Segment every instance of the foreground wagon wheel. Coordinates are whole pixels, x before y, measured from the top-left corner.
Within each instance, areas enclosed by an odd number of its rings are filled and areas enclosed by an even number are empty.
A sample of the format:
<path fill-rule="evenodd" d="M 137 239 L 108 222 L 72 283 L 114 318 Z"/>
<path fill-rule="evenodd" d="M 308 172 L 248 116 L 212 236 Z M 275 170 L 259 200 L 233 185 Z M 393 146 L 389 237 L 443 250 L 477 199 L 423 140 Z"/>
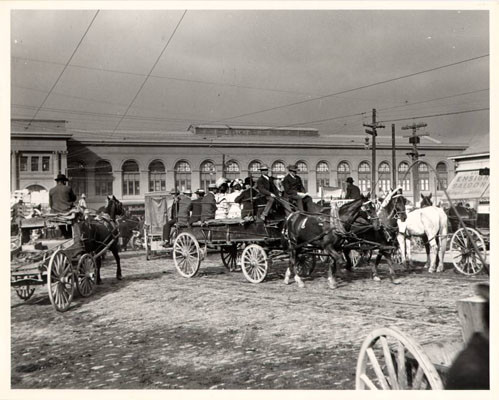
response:
<path fill-rule="evenodd" d="M 419 344 L 396 328 L 392 327 L 377 329 L 369 334 L 362 344 L 357 364 L 356 375 L 356 390 L 400 390 L 411 389 L 415 390 L 436 389 L 443 389 L 443 384 L 437 371 Z"/>
<path fill-rule="evenodd" d="M 265 278 L 268 272 L 269 263 L 266 252 L 260 245 L 256 244 L 251 244 L 245 248 L 242 254 L 241 259 L 242 269 L 243 273 L 248 281 L 252 283 L 258 283 L 262 282 Z"/>
<path fill-rule="evenodd" d="M 192 234 L 185 232 L 178 234 L 173 245 L 173 257 L 177 271 L 184 277 L 192 277 L 196 275 L 199 269 L 201 262 L 201 252 L 199 244 L 196 238 Z"/>
<path fill-rule="evenodd" d="M 236 243 L 229 246 L 221 246 L 220 250 L 222 261 L 224 265 L 228 270 L 232 272 L 241 270 L 239 263 L 241 254 L 240 253 L 240 249 L 241 245 Z"/>
<path fill-rule="evenodd" d="M 68 309 L 73 298 L 75 286 L 75 276 L 70 259 L 61 249 L 54 252 L 49 261 L 47 273 L 47 281 L 49 297 L 52 304 L 57 311 L 62 312 Z"/>
<path fill-rule="evenodd" d="M 86 253 L 79 258 L 77 269 L 77 274 L 76 287 L 79 294 L 83 297 L 87 297 L 91 295 L 95 289 L 96 284 L 97 268 L 96 263 L 93 257 L 90 254 Z"/>
<path fill-rule="evenodd" d="M 463 274 L 468 275 L 474 275 L 479 273 L 484 267 L 479 255 L 472 244 L 474 242 L 480 254 L 485 261 L 486 257 L 486 245 L 481 235 L 476 230 L 469 228 L 461 228 L 455 232 L 451 240 L 450 249 L 453 263 L 456 269 Z M 468 238 L 467 232 L 472 240 Z"/>

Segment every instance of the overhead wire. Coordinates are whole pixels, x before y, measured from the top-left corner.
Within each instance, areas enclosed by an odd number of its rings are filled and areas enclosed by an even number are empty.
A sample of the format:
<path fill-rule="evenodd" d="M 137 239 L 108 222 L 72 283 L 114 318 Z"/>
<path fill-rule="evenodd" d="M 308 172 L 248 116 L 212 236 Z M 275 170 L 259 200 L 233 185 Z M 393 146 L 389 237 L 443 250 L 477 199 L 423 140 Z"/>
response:
<path fill-rule="evenodd" d="M 29 126 L 33 120 L 35 120 L 40 110 L 44 105 L 50 96 L 53 90 L 59 81 L 66 70 L 71 61 L 77 52 L 84 39 L 89 31 L 95 20 L 100 10 L 97 10 L 89 24 L 84 33 L 80 39 L 73 52 L 65 64 L 63 69 L 60 73 L 56 80 L 47 94 L 43 101 L 38 108 L 28 125 Z"/>

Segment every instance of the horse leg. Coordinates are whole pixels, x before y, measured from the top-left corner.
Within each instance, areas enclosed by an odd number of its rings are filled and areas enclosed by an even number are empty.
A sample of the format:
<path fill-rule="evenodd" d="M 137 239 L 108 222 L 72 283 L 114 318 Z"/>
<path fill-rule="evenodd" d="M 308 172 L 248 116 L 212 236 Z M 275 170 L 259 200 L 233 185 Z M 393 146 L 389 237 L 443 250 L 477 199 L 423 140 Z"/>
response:
<path fill-rule="evenodd" d="M 115 259 L 117 265 L 116 278 L 117 280 L 121 280 L 122 279 L 121 266 L 120 264 L 119 249 L 116 242 L 111 248 L 111 251 Z"/>
<path fill-rule="evenodd" d="M 372 266 L 371 271 L 371 277 L 374 281 L 378 282 L 381 281 L 377 273 L 377 266 L 378 266 L 382 256 L 381 251 L 380 252 L 379 250 L 374 263 Z"/>
<path fill-rule="evenodd" d="M 446 250 L 447 242 L 447 234 L 440 236 L 439 251 L 439 260 L 437 270 L 437 272 L 443 272 L 444 268 L 444 259 Z"/>
<path fill-rule="evenodd" d="M 393 267 L 392 255 L 391 251 L 381 251 L 382 254 L 385 258 L 387 262 L 389 270 L 389 274 L 391 282 L 394 284 L 398 284 L 401 283 L 397 281 L 395 277 L 395 271 Z"/>
<path fill-rule="evenodd" d="M 400 251 L 401 257 L 401 262 L 404 267 L 407 271 L 411 269 L 407 259 L 406 251 L 407 249 L 407 241 L 404 235 L 400 233 L 398 234 L 397 235 L 397 240 L 399 244 Z"/>
<path fill-rule="evenodd" d="M 296 267 L 296 263 L 298 259 L 298 252 L 299 251 L 295 250 L 294 251 L 295 257 L 294 255 L 293 269 L 295 282 L 296 282 L 299 288 L 304 288 L 304 286 L 305 286 L 303 281 L 299 275 L 297 265 Z"/>
<path fill-rule="evenodd" d="M 289 259 L 288 266 L 286 270 L 284 281 L 284 284 L 288 285 L 291 274 L 291 269 L 295 270 L 294 269 L 295 261 L 296 257 L 295 252 L 294 250 L 290 250 L 289 253 Z"/>
<path fill-rule="evenodd" d="M 425 247 L 426 255 L 427 255 L 426 268 L 429 270 L 431 268 L 430 259 L 430 244 L 427 237 L 425 237 L 424 236 L 423 241 Z"/>
<path fill-rule="evenodd" d="M 436 269 L 437 258 L 438 250 L 438 246 L 435 238 L 432 238 L 429 243 L 430 247 L 431 247 L 430 260 L 430 266 L 429 271 L 430 273 L 434 273 Z"/>
<path fill-rule="evenodd" d="M 342 264 L 342 256 L 331 247 L 329 247 L 325 249 L 332 259 L 333 260 L 328 263 L 328 285 L 330 289 L 336 289 L 338 286 L 335 277 L 337 269 L 337 266 Z"/>
<path fill-rule="evenodd" d="M 352 262 L 350 256 L 350 249 L 348 248 L 343 248 L 343 253 L 345 257 L 344 257 L 346 261 L 345 269 L 349 272 L 352 272 Z"/>

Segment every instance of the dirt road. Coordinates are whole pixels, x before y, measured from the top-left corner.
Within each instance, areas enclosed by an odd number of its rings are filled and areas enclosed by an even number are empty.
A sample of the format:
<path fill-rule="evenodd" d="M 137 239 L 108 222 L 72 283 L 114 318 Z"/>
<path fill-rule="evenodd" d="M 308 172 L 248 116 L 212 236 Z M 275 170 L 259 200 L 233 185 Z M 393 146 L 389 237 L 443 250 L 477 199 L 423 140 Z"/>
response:
<path fill-rule="evenodd" d="M 285 264 L 275 266 L 267 280 L 257 285 L 248 283 L 241 273 L 230 273 L 225 270 L 217 254 L 213 254 L 201 265 L 201 273 L 193 279 L 182 278 L 176 272 L 172 260 L 164 258 L 146 261 L 143 253 L 123 253 L 122 258 L 124 281 L 115 281 L 115 266 L 109 259 L 103 269 L 104 282 L 89 299 L 76 298 L 70 310 L 62 314 L 55 312 L 49 301 L 46 288 L 38 288 L 33 298 L 24 303 L 11 291 L 11 388 L 61 388 L 160 389 L 175 388 L 210 389 L 353 389 L 357 355 L 363 338 L 376 327 L 394 325 L 415 337 L 419 343 L 451 337 L 460 341 L 460 331 L 455 304 L 457 299 L 473 295 L 473 284 L 487 277 L 469 278 L 455 274 L 450 268 L 440 275 L 430 275 L 420 269 L 410 275 L 398 269 L 400 285 L 392 285 L 387 278 L 378 283 L 370 280 L 368 270 L 363 268 L 343 277 L 341 286 L 333 291 L 327 288 L 326 271 L 319 268 L 306 283 L 305 289 L 299 289 L 296 284 L 282 285 Z"/>

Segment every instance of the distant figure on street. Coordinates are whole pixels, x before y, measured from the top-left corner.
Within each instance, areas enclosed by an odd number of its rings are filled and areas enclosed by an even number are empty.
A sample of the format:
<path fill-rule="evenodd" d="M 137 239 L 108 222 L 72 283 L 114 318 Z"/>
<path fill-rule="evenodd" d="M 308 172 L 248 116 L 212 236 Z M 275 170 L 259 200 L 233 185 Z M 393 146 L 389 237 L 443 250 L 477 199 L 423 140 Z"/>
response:
<path fill-rule="evenodd" d="M 356 200 L 362 198 L 360 190 L 358 186 L 354 185 L 354 181 L 352 177 L 348 177 L 345 182 L 347 183 L 347 188 L 345 196 L 345 199 L 349 199 Z"/>
<path fill-rule="evenodd" d="M 84 193 L 82 193 L 79 202 L 78 200 L 78 205 L 84 212 L 87 209 L 86 196 Z"/>

